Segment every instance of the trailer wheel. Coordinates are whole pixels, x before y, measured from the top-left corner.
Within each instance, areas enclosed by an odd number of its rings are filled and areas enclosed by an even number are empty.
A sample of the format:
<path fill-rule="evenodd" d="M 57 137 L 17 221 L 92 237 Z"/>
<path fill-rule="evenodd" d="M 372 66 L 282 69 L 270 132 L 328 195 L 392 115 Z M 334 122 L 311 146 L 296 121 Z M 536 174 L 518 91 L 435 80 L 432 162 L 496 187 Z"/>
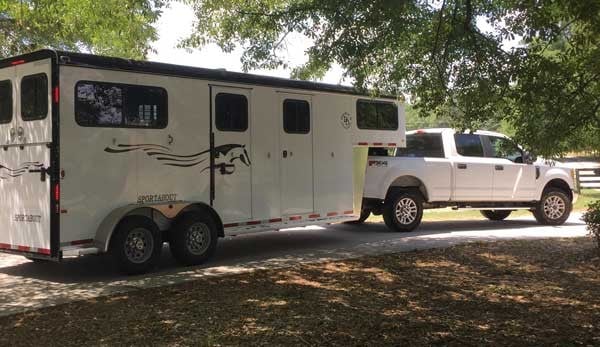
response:
<path fill-rule="evenodd" d="M 510 215 L 512 211 L 510 210 L 481 210 L 480 213 L 486 218 L 493 221 L 500 221 L 505 219 Z"/>
<path fill-rule="evenodd" d="M 572 208 L 572 202 L 563 190 L 557 188 L 549 187 L 542 195 L 542 199 L 537 204 L 533 212 L 533 214 L 538 223 L 546 225 L 562 225 L 568 218 Z"/>
<path fill-rule="evenodd" d="M 413 190 L 407 190 L 405 191 L 400 191 L 388 198 L 384 205 L 383 218 L 385 223 L 392 231 L 405 232 L 409 232 L 418 227 L 421 221 L 423 213 L 423 199 L 421 194 Z"/>
<path fill-rule="evenodd" d="M 211 257 L 214 253 L 216 249 L 218 238 L 216 223 L 210 216 L 200 212 L 187 212 L 177 219 L 174 226 L 170 232 L 170 249 L 173 256 L 177 261 L 184 265 L 196 265 L 202 263 Z"/>
<path fill-rule="evenodd" d="M 162 239 L 160 231 L 156 224 L 149 218 L 141 216 L 127 216 L 119 223 L 111 240 L 110 248 L 110 252 L 117 265 L 120 272 L 130 275 L 146 273 L 155 267 L 159 261 L 162 250 Z"/>

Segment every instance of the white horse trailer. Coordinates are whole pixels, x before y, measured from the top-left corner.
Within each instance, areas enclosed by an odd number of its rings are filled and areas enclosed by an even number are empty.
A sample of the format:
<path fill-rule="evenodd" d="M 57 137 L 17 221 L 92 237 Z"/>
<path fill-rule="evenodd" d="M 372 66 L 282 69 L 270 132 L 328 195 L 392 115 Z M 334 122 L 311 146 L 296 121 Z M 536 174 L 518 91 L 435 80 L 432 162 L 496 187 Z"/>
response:
<path fill-rule="evenodd" d="M 183 264 L 198 264 L 213 255 L 219 237 L 250 232 L 350 221 L 360 214 L 368 146 L 404 146 L 404 118 L 401 106 L 392 98 L 372 98 L 345 87 L 214 70 L 45 50 L 0 61 L 0 250 L 36 259 L 60 261 L 63 257 L 110 252 L 123 272 L 142 273 L 157 263 L 164 242 L 168 242 L 173 256 Z"/>

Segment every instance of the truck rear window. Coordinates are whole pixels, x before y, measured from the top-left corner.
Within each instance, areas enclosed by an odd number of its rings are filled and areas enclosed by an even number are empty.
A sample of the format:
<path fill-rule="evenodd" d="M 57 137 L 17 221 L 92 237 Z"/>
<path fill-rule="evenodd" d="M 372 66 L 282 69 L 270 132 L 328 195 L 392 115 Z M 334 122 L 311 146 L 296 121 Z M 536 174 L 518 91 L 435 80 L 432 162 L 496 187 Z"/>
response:
<path fill-rule="evenodd" d="M 357 126 L 359 129 L 370 130 L 398 130 L 398 110 L 396 104 L 388 102 L 384 102 L 364 100 L 357 100 Z"/>
<path fill-rule="evenodd" d="M 445 156 L 441 134 L 424 133 L 422 134 L 411 134 L 406 136 L 406 140 L 407 146 L 404 148 L 397 148 L 396 155 L 398 157 L 423 157 L 444 158 Z"/>
<path fill-rule="evenodd" d="M 12 93 L 12 84 L 10 80 L 4 80 L 0 82 L 0 124 L 8 123 L 12 121 L 12 112 L 13 108 Z"/>
<path fill-rule="evenodd" d="M 454 136 L 456 145 L 457 153 L 463 156 L 482 157 L 484 156 L 483 148 L 480 136 L 475 134 L 455 134 Z"/>
<path fill-rule="evenodd" d="M 21 80 L 21 118 L 26 121 L 38 120 L 46 118 L 48 111 L 48 101 L 49 97 L 48 86 L 48 79 L 45 73 L 26 76 Z"/>

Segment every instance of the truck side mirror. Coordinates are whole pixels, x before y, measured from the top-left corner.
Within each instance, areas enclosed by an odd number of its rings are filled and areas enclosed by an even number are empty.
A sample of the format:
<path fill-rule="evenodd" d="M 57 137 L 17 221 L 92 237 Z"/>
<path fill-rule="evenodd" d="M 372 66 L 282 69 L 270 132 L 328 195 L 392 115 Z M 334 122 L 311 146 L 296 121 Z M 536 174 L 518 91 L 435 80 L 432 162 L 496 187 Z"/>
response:
<path fill-rule="evenodd" d="M 527 151 L 524 151 L 523 153 L 524 159 L 524 163 L 529 164 L 533 164 L 537 159 L 537 157 L 533 154 Z"/>

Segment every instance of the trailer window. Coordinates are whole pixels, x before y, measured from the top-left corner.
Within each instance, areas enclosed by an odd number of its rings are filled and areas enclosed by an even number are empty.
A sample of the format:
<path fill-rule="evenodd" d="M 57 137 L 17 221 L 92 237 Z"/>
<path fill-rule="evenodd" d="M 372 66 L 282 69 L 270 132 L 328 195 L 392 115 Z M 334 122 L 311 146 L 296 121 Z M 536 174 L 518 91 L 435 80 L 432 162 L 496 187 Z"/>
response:
<path fill-rule="evenodd" d="M 48 111 L 48 100 L 49 96 L 48 87 L 48 80 L 46 74 L 42 73 L 43 74 L 38 74 L 26 76 L 21 80 L 21 118 L 26 121 L 38 120 L 46 118 Z"/>
<path fill-rule="evenodd" d="M 484 155 L 481 139 L 479 135 L 471 134 L 454 134 L 455 139 L 456 147 L 458 154 L 465 156 L 478 157 L 483 157 Z"/>
<path fill-rule="evenodd" d="M 398 130 L 398 110 L 396 104 L 387 102 L 383 102 L 363 100 L 357 100 L 357 125 L 359 129 L 372 130 Z"/>
<path fill-rule="evenodd" d="M 0 81 L 0 124 L 8 123 L 12 121 L 13 103 L 12 96 L 12 84 L 10 80 Z"/>
<path fill-rule="evenodd" d="M 77 82 L 76 89 L 75 114 L 77 123 L 82 126 L 91 127 L 109 127 L 164 129 L 168 123 L 168 114 L 167 110 L 168 96 L 164 88 L 157 87 L 100 82 L 85 82 Z"/>
<path fill-rule="evenodd" d="M 243 132 L 248 129 L 248 102 L 246 96 L 238 94 L 222 93 L 218 93 L 215 98 L 215 117 L 217 129 L 221 131 L 228 131 Z"/>
<path fill-rule="evenodd" d="M 310 106 L 307 101 L 303 100 L 286 99 L 283 103 L 283 124 L 285 133 L 298 134 L 308 134 L 310 131 Z"/>

